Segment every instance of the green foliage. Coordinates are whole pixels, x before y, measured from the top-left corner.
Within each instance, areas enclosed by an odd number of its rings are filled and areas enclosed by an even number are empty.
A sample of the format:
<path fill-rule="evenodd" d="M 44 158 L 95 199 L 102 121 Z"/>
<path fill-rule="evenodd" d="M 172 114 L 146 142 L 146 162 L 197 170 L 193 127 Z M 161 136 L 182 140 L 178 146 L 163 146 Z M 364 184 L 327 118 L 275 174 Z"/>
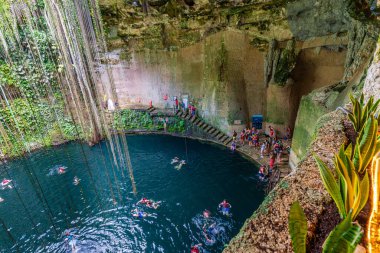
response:
<path fill-rule="evenodd" d="M 124 130 L 141 129 L 152 130 L 154 129 L 154 125 L 153 121 L 148 113 L 144 112 L 141 112 L 133 110 L 132 110 L 127 109 L 116 112 L 114 118 L 113 127 L 117 130 Z"/>
<path fill-rule="evenodd" d="M 117 112 L 114 116 L 113 127 L 117 130 L 146 130 L 150 131 L 155 130 L 164 130 L 165 119 L 164 115 L 158 115 L 153 120 L 149 114 L 145 112 L 133 110 L 125 109 Z M 167 129 L 166 128 L 167 132 L 174 133 L 184 133 L 186 126 L 185 121 L 176 117 L 168 117 L 166 125 Z"/>
<path fill-rule="evenodd" d="M 287 46 L 282 52 L 276 67 L 275 70 L 274 76 L 274 80 L 277 84 L 284 85 L 290 76 L 291 71 L 294 69 L 296 63 L 295 42 L 293 41 L 289 41 Z"/>
<path fill-rule="evenodd" d="M 314 158 L 316 162 L 320 172 L 321 178 L 326 189 L 334 201 L 336 205 L 341 216 L 342 217 L 344 217 L 346 213 L 344 204 L 340 193 L 340 189 L 339 185 L 336 181 L 333 174 L 323 161 L 318 157 L 314 156 Z"/>
<path fill-rule="evenodd" d="M 290 209 L 288 221 L 289 225 L 289 233 L 291 237 L 292 242 L 293 250 L 296 253 L 306 253 L 306 247 L 307 225 L 307 220 L 303 210 L 298 201 L 297 201 L 292 204 Z"/>
<path fill-rule="evenodd" d="M 371 162 L 373 157 L 376 153 L 380 151 L 380 139 L 377 137 L 378 121 L 371 115 L 367 120 L 364 127 L 360 133 L 358 138 L 357 138 L 355 147 L 352 150 L 352 144 L 349 146 L 347 154 L 350 151 L 353 158 L 353 162 L 357 173 L 362 174 L 364 173 Z"/>
<path fill-rule="evenodd" d="M 75 130 L 75 126 L 73 122 L 69 117 L 65 115 L 63 101 L 57 99 L 55 104 L 51 105 L 45 100 L 41 100 L 37 103 L 30 102 L 26 99 L 19 98 L 17 99 L 11 100 L 9 106 L 0 107 L 0 122 L 2 126 L 4 126 L 0 136 L 0 150 L 4 155 L 13 156 L 19 155 L 25 151 L 27 147 L 29 147 L 31 142 L 43 146 L 51 145 L 55 141 L 73 140 L 78 137 Z"/>
<path fill-rule="evenodd" d="M 380 151 L 380 140 L 377 135 L 378 125 L 378 121 L 374 116 L 378 108 L 379 101 L 375 102 L 372 96 L 366 105 L 364 102 L 364 97 L 362 94 L 359 101 L 351 96 L 351 100 L 354 107 L 353 113 L 348 115 L 359 135 L 356 140 L 355 146 L 351 143 L 346 147 L 343 143 L 337 155 L 335 153 L 334 165 L 338 175 L 338 181 L 336 181 L 333 174 L 319 158 L 314 157 L 318 166 L 321 176 L 323 182 L 327 191 L 333 199 L 338 209 L 340 214 L 343 218 L 347 217 L 348 213 L 352 212 L 352 219 L 355 219 L 359 213 L 364 207 L 368 200 L 370 184 L 367 168 L 371 162 L 374 155 Z"/>
<path fill-rule="evenodd" d="M 323 245 L 323 253 L 350 253 L 354 252 L 356 247 L 360 242 L 363 235 L 363 232 L 359 225 L 352 223 L 352 213 L 350 212 L 344 220 L 334 228 L 334 230 L 330 233 L 328 237 L 325 241 Z"/>
<path fill-rule="evenodd" d="M 348 214 L 352 209 L 352 218 L 355 219 L 358 214 L 364 207 L 367 202 L 369 195 L 369 179 L 368 174 L 366 171 L 362 180 L 356 171 L 354 163 L 350 159 L 347 155 L 344 149 L 344 145 L 342 145 L 338 154 L 335 155 L 335 168 L 338 170 L 340 187 L 340 191 L 343 202 L 345 205 L 345 213 Z M 345 217 L 345 215 L 342 216 Z"/>
<path fill-rule="evenodd" d="M 338 180 L 336 181 L 334 176 L 330 170 L 322 160 L 317 157 L 314 157 L 318 166 L 322 180 L 327 190 L 334 201 L 342 218 L 345 218 L 350 211 L 352 211 L 352 218 L 354 219 L 364 207 L 368 200 L 369 194 L 369 179 L 368 174 L 366 171 L 362 180 L 357 173 L 354 164 L 347 155 L 344 149 L 344 145 L 342 145 L 339 153 L 335 155 L 335 168 L 338 174 Z"/>
<path fill-rule="evenodd" d="M 351 94 L 350 99 L 352 103 L 353 107 L 353 109 L 352 113 L 348 115 L 355 128 L 356 132 L 360 133 L 365 124 L 371 116 L 372 116 L 377 113 L 379 102 L 380 104 L 380 99 L 375 102 L 373 97 L 371 97 L 365 105 L 364 100 L 364 95 L 362 94 L 359 99 L 354 98 Z"/>

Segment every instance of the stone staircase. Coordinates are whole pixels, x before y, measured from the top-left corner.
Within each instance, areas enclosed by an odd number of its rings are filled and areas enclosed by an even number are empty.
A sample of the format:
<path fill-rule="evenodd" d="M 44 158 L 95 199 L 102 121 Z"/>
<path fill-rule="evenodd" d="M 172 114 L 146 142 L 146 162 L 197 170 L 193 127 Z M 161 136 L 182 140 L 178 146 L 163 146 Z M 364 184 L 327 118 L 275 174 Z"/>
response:
<path fill-rule="evenodd" d="M 157 110 L 154 106 L 150 106 L 147 110 L 146 108 L 146 111 L 151 117 L 153 113 Z"/>
<path fill-rule="evenodd" d="M 218 129 L 207 123 L 202 119 L 195 115 L 193 116 L 192 117 L 191 113 L 185 112 L 179 110 L 174 114 L 177 116 L 190 122 L 194 125 L 195 125 L 200 129 L 215 139 L 219 142 L 225 145 L 229 145 L 232 141 L 232 137 L 229 136 L 222 132 Z"/>
<path fill-rule="evenodd" d="M 269 180 L 267 186 L 265 190 L 266 194 L 269 194 L 270 191 L 284 178 L 291 173 L 291 169 L 288 163 L 289 162 L 288 155 L 283 155 L 282 158 L 281 162 L 276 164 L 276 166 L 273 171 L 271 177 L 270 175 Z"/>
<path fill-rule="evenodd" d="M 281 180 L 288 175 L 291 171 L 291 169 L 288 163 L 289 162 L 288 159 L 288 155 L 285 159 L 285 157 L 283 157 L 281 162 L 277 165 L 278 167 L 278 171 L 279 169 L 280 175 L 279 180 Z"/>

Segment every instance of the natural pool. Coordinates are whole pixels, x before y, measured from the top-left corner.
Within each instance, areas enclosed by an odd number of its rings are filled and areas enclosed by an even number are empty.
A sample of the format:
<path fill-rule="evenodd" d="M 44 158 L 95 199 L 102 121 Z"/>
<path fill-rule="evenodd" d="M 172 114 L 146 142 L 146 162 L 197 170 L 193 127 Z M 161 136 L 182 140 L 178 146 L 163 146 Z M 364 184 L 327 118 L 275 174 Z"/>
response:
<path fill-rule="evenodd" d="M 205 252 L 221 252 L 224 246 L 239 230 L 245 221 L 261 203 L 264 197 L 263 187 L 256 178 L 257 165 L 239 155 L 220 146 L 189 139 L 155 135 L 127 136 L 137 189 L 137 197 L 133 194 L 128 172 L 112 168 L 105 143 L 91 147 L 75 142 L 33 153 L 26 158 L 9 162 L 0 166 L 0 178 L 12 178 L 15 188 L 0 190 L 0 195 L 4 200 L 0 205 L 0 252 L 71 252 L 64 240 L 65 229 L 69 229 L 76 235 L 78 252 L 189 252 L 192 244 L 203 243 Z M 203 209 L 212 211 L 212 217 L 208 224 L 216 222 L 221 229 L 215 244 L 207 245 L 202 228 L 206 221 L 202 216 Z M 150 215 L 144 218 L 135 218 L 130 214 L 135 204 L 142 196 L 163 202 L 158 209 L 141 208 Z M 225 198 L 231 203 L 233 216 L 229 218 L 217 213 L 217 205 Z M 178 171 L 169 162 L 176 156 L 188 162 Z M 65 174 L 49 173 L 50 169 L 58 165 L 63 165 L 67 167 Z M 73 179 L 76 175 L 81 180 L 78 185 L 73 185 Z"/>

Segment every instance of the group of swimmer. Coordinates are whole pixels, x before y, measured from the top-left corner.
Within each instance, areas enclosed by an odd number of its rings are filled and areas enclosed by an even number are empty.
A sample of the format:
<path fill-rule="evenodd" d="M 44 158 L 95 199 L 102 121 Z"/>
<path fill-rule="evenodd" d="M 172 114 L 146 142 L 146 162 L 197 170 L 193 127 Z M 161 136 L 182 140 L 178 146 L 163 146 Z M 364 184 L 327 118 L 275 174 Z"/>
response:
<path fill-rule="evenodd" d="M 150 199 L 143 197 L 141 200 L 136 203 L 136 205 L 145 205 L 146 207 L 156 209 L 160 206 L 161 202 L 162 201 L 154 201 Z M 138 209 L 139 208 L 136 208 L 131 211 L 133 217 L 143 218 L 149 216 L 149 214 L 143 211 Z"/>
<path fill-rule="evenodd" d="M 225 231 L 224 227 L 219 225 L 215 222 L 214 222 L 209 225 L 209 221 L 211 217 L 211 212 L 207 209 L 203 211 L 203 216 L 206 220 L 206 221 L 202 228 L 202 233 L 205 238 L 206 242 L 206 244 L 211 245 L 215 243 L 217 239 L 218 235 L 219 235 L 224 231 Z M 228 200 L 223 200 L 218 206 L 217 210 L 223 215 L 229 217 L 231 217 L 231 208 L 232 208 L 231 204 L 226 201 Z M 198 245 L 193 245 L 190 252 L 193 253 L 199 253 L 201 252 L 202 244 L 196 244 Z"/>
<path fill-rule="evenodd" d="M 186 164 L 186 161 L 185 160 L 181 160 L 177 157 L 174 157 L 171 161 L 171 163 L 172 165 L 177 164 L 174 168 L 178 170 L 179 170 L 183 167 L 182 166 Z"/>
<path fill-rule="evenodd" d="M 59 165 L 61 166 L 56 166 L 51 169 L 50 170 L 49 175 L 53 175 L 56 174 L 61 175 L 66 173 L 67 171 L 67 167 L 63 166 Z M 81 179 L 80 179 L 76 176 L 74 176 L 73 181 L 73 185 L 77 186 L 80 183 Z"/>

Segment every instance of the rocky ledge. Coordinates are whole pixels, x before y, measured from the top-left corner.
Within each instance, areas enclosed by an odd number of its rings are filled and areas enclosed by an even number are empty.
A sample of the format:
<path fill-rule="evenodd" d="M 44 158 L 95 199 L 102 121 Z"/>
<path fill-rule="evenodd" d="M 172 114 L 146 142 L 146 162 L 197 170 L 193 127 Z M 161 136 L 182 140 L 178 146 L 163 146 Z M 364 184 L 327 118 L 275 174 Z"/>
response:
<path fill-rule="evenodd" d="M 345 141 L 345 135 L 343 125 L 344 116 L 341 112 L 335 111 L 320 118 L 318 124 L 320 128 L 316 130 L 316 137 L 310 148 L 306 157 L 291 174 L 284 179 L 266 198 L 259 208 L 245 223 L 238 235 L 232 239 L 229 245 L 225 248 L 224 253 L 285 252 L 292 252 L 291 242 L 288 230 L 288 215 L 290 206 L 294 201 L 298 200 L 304 209 L 308 222 L 308 242 L 312 241 L 315 237 L 324 236 L 317 234 L 317 224 L 324 218 L 323 213 L 330 205 L 332 201 L 324 187 L 320 177 L 318 168 L 313 158 L 312 154 L 314 153 L 320 157 L 328 164 L 332 166 L 333 153 L 338 150 L 340 145 Z"/>

